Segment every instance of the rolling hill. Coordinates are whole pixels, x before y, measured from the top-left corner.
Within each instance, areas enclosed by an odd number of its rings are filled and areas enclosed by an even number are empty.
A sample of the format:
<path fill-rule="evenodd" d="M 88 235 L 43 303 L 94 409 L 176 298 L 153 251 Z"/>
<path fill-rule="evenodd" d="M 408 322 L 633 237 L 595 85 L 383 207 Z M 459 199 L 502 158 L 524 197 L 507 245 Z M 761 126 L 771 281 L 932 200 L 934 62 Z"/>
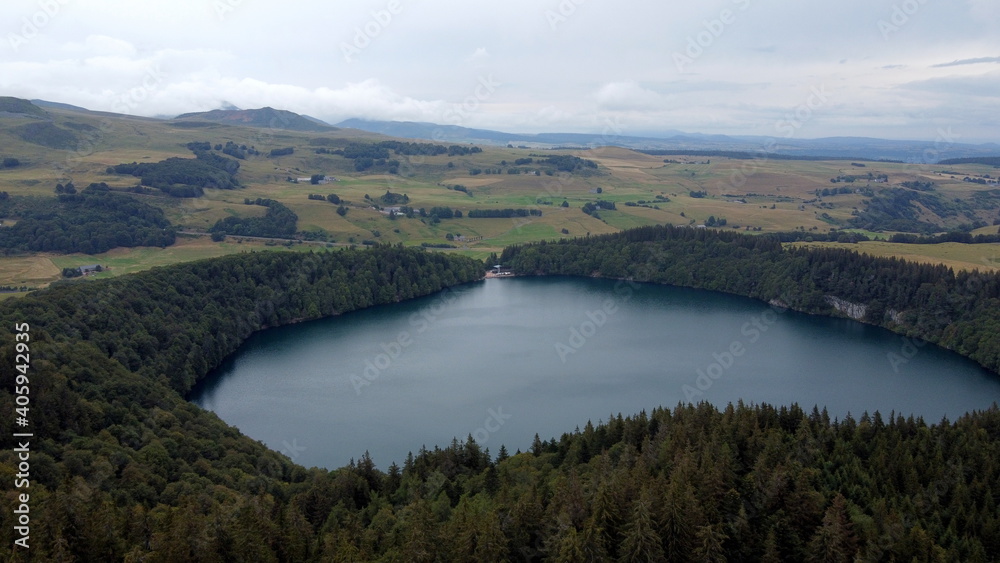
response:
<path fill-rule="evenodd" d="M 0 114 L 15 115 L 43 118 L 48 118 L 48 114 L 41 108 L 30 101 L 14 97 L 4 96 L 0 98 Z"/>
<path fill-rule="evenodd" d="M 209 121 L 221 124 L 296 131 L 319 132 L 326 132 L 335 131 L 336 128 L 316 119 L 304 116 L 285 110 L 279 110 L 269 107 L 257 109 L 246 110 L 234 109 L 219 109 L 206 112 L 188 113 L 176 116 L 175 121 L 189 121 L 194 120 Z"/>

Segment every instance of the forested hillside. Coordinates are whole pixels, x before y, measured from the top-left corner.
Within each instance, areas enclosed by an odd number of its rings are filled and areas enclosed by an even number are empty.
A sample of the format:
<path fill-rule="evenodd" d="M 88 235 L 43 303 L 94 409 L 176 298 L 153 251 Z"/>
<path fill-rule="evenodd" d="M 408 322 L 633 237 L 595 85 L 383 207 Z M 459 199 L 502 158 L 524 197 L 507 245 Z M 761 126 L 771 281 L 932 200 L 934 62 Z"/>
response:
<path fill-rule="evenodd" d="M 13 547 L 16 521 L 10 509 L 0 513 L 4 552 L 14 551 L 11 560 L 108 561 L 742 561 L 1000 561 L 1000 411 L 996 408 L 932 425 L 886 413 L 836 421 L 821 410 L 804 411 L 796 407 L 686 405 L 590 424 L 556 439 L 538 438 L 527 453 L 482 450 L 471 438 L 411 455 L 401 467 L 376 468 L 363 451 L 356 462 L 334 471 L 301 468 L 182 398 L 193 384 L 256 330 L 426 294 L 481 277 L 483 264 L 474 260 L 385 245 L 371 250 L 319 253 L 252 253 L 167 267 L 125 277 L 59 286 L 0 304 L 0 362 L 16 366 L 15 332 L 30 334 L 30 367 L 21 385 L 30 387 L 30 428 L 15 427 L 12 413 L 0 418 L 0 432 L 30 432 L 30 488 L 15 488 L 19 460 L 13 448 L 0 449 L 0 486 L 8 506 L 18 506 L 18 494 L 30 494 L 30 551 Z M 878 266 L 898 285 L 910 277 L 928 301 L 912 322 L 959 315 L 941 331 L 943 340 L 960 322 L 957 279 L 942 270 L 839 253 L 785 252 L 776 241 L 694 229 L 652 229 L 555 245 L 510 249 L 504 259 L 522 271 L 622 275 L 728 290 L 822 310 L 826 284 L 840 295 L 874 295 L 889 307 L 897 303 L 868 272 Z M 0 373 L 0 411 L 15 413 L 15 369 Z M 996 278 L 981 277 L 973 302 L 996 291 Z M 786 285 L 792 278 L 804 284 L 798 291 Z"/>
<path fill-rule="evenodd" d="M 0 217 L 17 217 L 17 222 L 12 226 L 0 229 L 0 247 L 5 253 L 38 252 L 79 252 L 96 255 L 117 247 L 156 246 L 163 247 L 175 244 L 176 232 L 161 209 L 127 195 L 109 192 L 106 185 L 92 184 L 79 193 L 62 193 L 55 198 L 23 197 L 0 198 Z"/>
<path fill-rule="evenodd" d="M 371 250 L 320 253 L 253 253 L 179 265 L 124 277 L 55 287 L 0 305 L 3 370 L 0 403 L 4 412 L 14 413 L 15 367 L 15 331 L 28 322 L 30 365 L 18 387 L 28 387 L 30 428 L 15 427 L 12 414 L 0 422 L 5 434 L 30 431 L 30 487 L 16 491 L 30 494 L 32 560 L 113 561 L 143 553 L 155 553 L 154 560 L 233 560 L 253 560 L 258 541 L 283 542 L 237 516 L 242 510 L 252 520 L 286 503 L 291 493 L 316 476 L 224 425 L 215 416 L 184 401 L 183 394 L 255 330 L 430 294 L 448 286 L 481 278 L 481 262 L 392 246 Z M 7 447 L 1 452 L 4 495 L 11 505 L 15 499 L 16 455 Z M 13 514 L 2 511 L 4 551 L 13 547 Z M 273 523 L 269 524 L 301 540 L 313 535 L 294 532 L 303 522 Z M 203 520 L 226 514 L 227 523 Z M 209 547 L 203 533 L 222 543 Z M 269 560 L 263 548 L 260 560 Z"/>
<path fill-rule="evenodd" d="M 944 266 L 913 263 L 894 258 L 877 258 L 841 249 L 783 248 L 777 237 L 745 235 L 726 231 L 665 226 L 639 228 L 615 234 L 511 247 L 507 247 L 498 260 L 520 274 L 555 274 L 623 278 L 722 291 L 779 303 L 807 313 L 838 314 L 830 298 L 838 298 L 857 305 L 861 320 L 939 344 L 971 358 L 995 372 L 1000 368 L 1000 274 L 962 271 L 957 274 Z"/>

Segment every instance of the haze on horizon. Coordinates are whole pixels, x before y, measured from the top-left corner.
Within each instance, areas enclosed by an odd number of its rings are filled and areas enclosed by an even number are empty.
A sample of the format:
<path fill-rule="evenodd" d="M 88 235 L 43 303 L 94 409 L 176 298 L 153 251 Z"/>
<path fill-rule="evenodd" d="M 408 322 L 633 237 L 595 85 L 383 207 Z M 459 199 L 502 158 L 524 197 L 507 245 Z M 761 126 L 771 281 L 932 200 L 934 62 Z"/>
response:
<path fill-rule="evenodd" d="M 348 118 L 431 122 L 525 133 L 564 132 L 646 135 L 672 130 L 718 134 L 807 138 L 853 136 L 940 141 L 943 135 L 957 142 L 998 142 L 1000 118 L 1000 4 L 994 0 L 845 0 L 835 3 L 795 3 L 772 0 L 725 0 L 676 2 L 577 0 L 519 0 L 485 4 L 452 1 L 369 0 L 338 5 L 306 0 L 293 7 L 255 0 L 152 0 L 134 4 L 109 0 L 12 0 L 1 4 L 0 95 L 41 99 L 142 116 L 170 116 L 232 105 L 243 108 L 270 106 L 310 115 L 332 123 Z"/>

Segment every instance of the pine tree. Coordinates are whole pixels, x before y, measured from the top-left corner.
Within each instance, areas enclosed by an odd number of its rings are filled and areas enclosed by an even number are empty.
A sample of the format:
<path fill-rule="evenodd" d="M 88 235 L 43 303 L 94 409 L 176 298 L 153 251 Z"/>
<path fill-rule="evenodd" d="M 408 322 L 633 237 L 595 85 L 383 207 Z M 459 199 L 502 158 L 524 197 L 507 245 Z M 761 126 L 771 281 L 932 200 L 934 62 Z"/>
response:
<path fill-rule="evenodd" d="M 778 544 L 777 535 L 772 527 L 768 532 L 768 533 L 764 543 L 764 552 L 760 560 L 761 563 L 782 563 L 783 559 Z"/>
<path fill-rule="evenodd" d="M 416 563 L 430 562 L 435 560 L 437 551 L 436 519 L 427 501 L 421 498 L 408 506 L 401 514 L 403 530 L 403 548 L 409 561 Z"/>
<path fill-rule="evenodd" d="M 697 503 L 691 485 L 674 478 L 670 483 L 664 500 L 662 512 L 662 534 L 668 559 L 672 561 L 683 561 L 693 552 L 698 544 L 696 534 L 698 524 L 701 520 Z"/>
<path fill-rule="evenodd" d="M 491 464 L 485 471 L 484 480 L 484 489 L 488 495 L 495 496 L 500 489 L 501 485 L 498 472 L 495 466 Z"/>
<path fill-rule="evenodd" d="M 584 563 L 589 561 L 586 555 L 582 537 L 578 533 L 575 527 L 566 525 L 564 530 L 557 538 L 557 549 L 553 561 L 559 563 Z"/>
<path fill-rule="evenodd" d="M 847 501 L 839 492 L 824 515 L 822 523 L 820 527 L 809 544 L 808 553 L 810 561 L 833 563 L 848 563 L 853 561 L 858 551 L 858 540 L 854 534 L 847 510 Z"/>
<path fill-rule="evenodd" d="M 626 562 L 664 561 L 665 559 L 661 538 L 657 532 L 652 513 L 652 496 L 645 488 L 633 507 L 631 517 L 624 529 L 624 537 L 620 550 L 619 561 Z"/>
<path fill-rule="evenodd" d="M 724 563 L 728 560 L 725 555 L 724 543 L 729 537 L 722 531 L 721 524 L 711 525 L 700 526 L 697 531 L 696 536 L 698 542 L 698 546 L 694 553 L 695 560 L 708 563 Z"/>

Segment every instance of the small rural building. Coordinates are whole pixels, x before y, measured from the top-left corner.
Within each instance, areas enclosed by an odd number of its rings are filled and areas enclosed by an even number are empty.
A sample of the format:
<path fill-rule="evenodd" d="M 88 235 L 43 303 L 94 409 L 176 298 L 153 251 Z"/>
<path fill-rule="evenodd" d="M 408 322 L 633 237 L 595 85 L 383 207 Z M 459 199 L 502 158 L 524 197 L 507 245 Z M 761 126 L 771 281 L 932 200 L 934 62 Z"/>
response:
<path fill-rule="evenodd" d="M 98 264 L 94 264 L 90 265 L 85 265 L 78 267 L 82 275 L 87 275 L 93 273 L 101 272 L 104 269 Z"/>
<path fill-rule="evenodd" d="M 326 184 L 339 181 L 336 177 L 332 176 L 324 176 L 316 182 L 319 184 Z M 295 179 L 296 183 L 312 184 L 312 177 L 298 177 Z"/>

